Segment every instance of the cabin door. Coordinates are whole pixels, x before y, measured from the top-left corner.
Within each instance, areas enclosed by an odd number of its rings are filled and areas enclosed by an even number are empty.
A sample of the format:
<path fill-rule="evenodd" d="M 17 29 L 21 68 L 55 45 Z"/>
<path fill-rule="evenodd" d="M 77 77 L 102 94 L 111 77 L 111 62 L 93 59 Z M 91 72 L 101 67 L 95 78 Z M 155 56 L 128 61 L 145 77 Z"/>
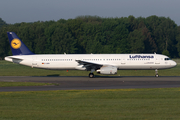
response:
<path fill-rule="evenodd" d="M 126 64 L 124 57 L 121 61 L 121 64 L 124 65 Z"/>
<path fill-rule="evenodd" d="M 155 55 L 155 64 L 160 64 L 160 58 Z"/>
<path fill-rule="evenodd" d="M 32 68 L 35 67 L 39 66 L 37 64 L 37 58 L 38 57 L 34 56 L 31 58 L 33 59 L 32 62 Z"/>

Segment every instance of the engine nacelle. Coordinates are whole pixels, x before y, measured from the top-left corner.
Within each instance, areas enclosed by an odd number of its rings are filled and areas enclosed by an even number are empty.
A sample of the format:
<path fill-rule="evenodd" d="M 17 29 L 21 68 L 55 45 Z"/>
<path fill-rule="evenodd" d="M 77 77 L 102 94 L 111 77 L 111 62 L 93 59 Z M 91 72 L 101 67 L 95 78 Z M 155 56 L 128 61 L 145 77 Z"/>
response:
<path fill-rule="evenodd" d="M 101 67 L 101 68 L 97 70 L 97 73 L 102 74 L 117 74 L 117 67 L 113 66 L 103 66 L 105 67 Z"/>

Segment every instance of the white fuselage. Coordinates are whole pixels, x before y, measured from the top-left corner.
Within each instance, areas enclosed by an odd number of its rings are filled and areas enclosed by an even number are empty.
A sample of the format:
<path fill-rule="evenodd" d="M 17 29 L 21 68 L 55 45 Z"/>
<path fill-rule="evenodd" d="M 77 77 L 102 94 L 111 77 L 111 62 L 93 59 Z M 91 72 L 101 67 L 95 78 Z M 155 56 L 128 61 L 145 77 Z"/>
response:
<path fill-rule="evenodd" d="M 37 54 L 33 55 L 25 55 L 9 56 L 5 57 L 5 60 L 16 63 L 33 67 L 40 68 L 49 69 L 66 70 L 73 69 L 82 70 L 86 70 L 75 60 L 80 60 L 96 64 L 99 64 L 103 66 L 108 65 L 114 66 L 118 69 L 165 69 L 174 67 L 177 63 L 172 60 L 170 60 L 167 56 L 158 54 L 48 54 L 40 55 Z"/>

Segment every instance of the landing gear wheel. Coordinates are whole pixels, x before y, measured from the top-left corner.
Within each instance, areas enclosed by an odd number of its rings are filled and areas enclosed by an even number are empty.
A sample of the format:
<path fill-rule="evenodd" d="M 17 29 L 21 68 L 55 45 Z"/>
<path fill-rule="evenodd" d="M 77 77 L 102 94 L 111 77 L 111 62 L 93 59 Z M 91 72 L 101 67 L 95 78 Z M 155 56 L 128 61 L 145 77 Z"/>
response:
<path fill-rule="evenodd" d="M 155 71 L 155 77 L 159 77 L 157 68 Z"/>
<path fill-rule="evenodd" d="M 89 73 L 89 78 L 93 78 L 94 76 L 94 74 L 93 73 Z"/>
<path fill-rule="evenodd" d="M 159 77 L 158 73 L 157 75 L 156 73 L 155 77 Z"/>

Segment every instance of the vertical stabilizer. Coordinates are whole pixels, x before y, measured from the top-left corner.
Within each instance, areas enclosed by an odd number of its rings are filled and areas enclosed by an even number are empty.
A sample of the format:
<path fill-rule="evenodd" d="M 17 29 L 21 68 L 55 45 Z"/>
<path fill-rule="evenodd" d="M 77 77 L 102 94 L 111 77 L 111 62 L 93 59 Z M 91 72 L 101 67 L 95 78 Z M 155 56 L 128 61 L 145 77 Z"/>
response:
<path fill-rule="evenodd" d="M 7 32 L 10 44 L 11 50 L 13 55 L 30 55 L 35 54 L 31 52 L 27 47 L 21 40 L 14 32 Z"/>

